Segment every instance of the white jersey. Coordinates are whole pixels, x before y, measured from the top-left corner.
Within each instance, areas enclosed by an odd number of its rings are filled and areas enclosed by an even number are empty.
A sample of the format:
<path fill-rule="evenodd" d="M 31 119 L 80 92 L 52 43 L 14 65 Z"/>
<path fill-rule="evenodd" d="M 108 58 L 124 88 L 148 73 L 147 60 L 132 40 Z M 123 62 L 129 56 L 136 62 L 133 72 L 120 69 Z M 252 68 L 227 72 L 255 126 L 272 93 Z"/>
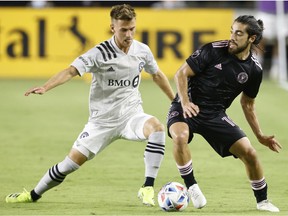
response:
<path fill-rule="evenodd" d="M 90 91 L 90 102 L 89 106 L 90 110 L 90 114 L 89 121 L 104 124 L 112 124 L 111 126 L 122 121 L 130 116 L 130 113 L 139 108 L 142 103 L 141 95 L 138 89 L 141 79 L 141 73 L 142 69 L 151 74 L 155 74 L 158 70 L 158 66 L 149 47 L 141 42 L 134 40 L 129 49 L 128 54 L 125 53 L 117 47 L 113 36 L 112 38 L 99 44 L 73 61 L 71 65 L 77 69 L 81 76 L 85 73 L 92 73 L 92 81 Z"/>

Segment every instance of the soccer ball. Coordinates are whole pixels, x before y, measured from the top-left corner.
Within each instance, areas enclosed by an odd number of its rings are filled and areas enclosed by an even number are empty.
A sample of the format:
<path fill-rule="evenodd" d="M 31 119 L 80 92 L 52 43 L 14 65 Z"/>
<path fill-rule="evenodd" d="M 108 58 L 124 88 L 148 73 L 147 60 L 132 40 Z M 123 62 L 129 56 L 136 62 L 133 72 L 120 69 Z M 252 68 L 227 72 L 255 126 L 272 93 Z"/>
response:
<path fill-rule="evenodd" d="M 187 207 L 189 203 L 189 198 L 187 190 L 183 185 L 177 182 L 169 182 L 162 187 L 158 194 L 158 203 L 160 207 L 163 211 L 182 211 L 187 208 Z"/>

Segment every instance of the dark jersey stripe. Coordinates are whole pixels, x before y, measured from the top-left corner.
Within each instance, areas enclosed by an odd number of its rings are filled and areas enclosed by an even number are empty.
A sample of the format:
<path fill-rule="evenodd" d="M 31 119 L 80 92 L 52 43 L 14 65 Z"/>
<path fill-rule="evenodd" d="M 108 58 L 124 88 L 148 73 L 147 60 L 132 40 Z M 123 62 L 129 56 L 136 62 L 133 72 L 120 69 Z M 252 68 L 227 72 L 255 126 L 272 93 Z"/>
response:
<path fill-rule="evenodd" d="M 107 60 L 106 56 L 102 48 L 98 46 L 95 47 L 99 50 L 100 50 L 101 53 L 104 60 L 104 61 L 108 61 Z"/>

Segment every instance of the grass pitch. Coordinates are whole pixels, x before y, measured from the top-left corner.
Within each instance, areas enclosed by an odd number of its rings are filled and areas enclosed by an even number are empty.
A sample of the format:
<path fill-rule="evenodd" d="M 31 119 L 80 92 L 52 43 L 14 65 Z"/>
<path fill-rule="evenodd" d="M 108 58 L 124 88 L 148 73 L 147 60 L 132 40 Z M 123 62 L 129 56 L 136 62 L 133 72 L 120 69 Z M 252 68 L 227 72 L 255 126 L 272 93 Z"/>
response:
<path fill-rule="evenodd" d="M 144 171 L 143 154 L 145 147 L 145 143 L 120 140 L 113 143 L 99 155 L 85 164 L 76 172 L 68 176 L 63 184 L 47 192 L 37 203 L 21 204 L 6 204 L 4 199 L 6 195 L 12 192 L 20 192 L 25 187 L 28 191 L 32 189 L 47 170 L 49 168 L 63 159 L 69 151 L 74 141 L 88 120 L 88 103 L 89 83 L 77 80 L 73 80 L 53 90 L 42 96 L 34 95 L 23 97 L 24 92 L 31 87 L 41 85 L 44 81 L 0 80 L 0 156 L 1 160 L 0 167 L 1 172 L 0 179 L 0 215 L 169 215 L 197 215 L 202 216 L 217 215 L 226 216 L 275 215 L 271 213 L 257 211 L 254 197 L 242 163 L 232 157 L 221 159 L 201 137 L 196 135 L 190 146 L 192 153 L 195 174 L 199 184 L 208 201 L 207 206 L 200 210 L 194 209 L 191 204 L 184 212 L 168 213 L 162 212 L 158 206 L 152 207 L 143 206 L 137 198 L 137 192 L 144 180 Z M 287 181 L 288 177 L 287 166 L 288 162 L 287 143 L 287 122 L 288 92 L 280 88 L 272 82 L 264 81 L 257 102 L 257 113 L 263 130 L 267 135 L 275 134 L 282 145 L 283 149 L 280 154 L 274 153 L 257 142 L 244 118 L 237 98 L 228 112 L 231 118 L 244 129 L 257 151 L 264 168 L 265 176 L 269 186 L 268 194 L 270 199 L 281 211 L 278 215 L 288 215 L 288 186 Z M 170 103 L 159 89 L 150 81 L 142 81 L 141 89 L 145 111 L 156 116 L 165 124 L 167 111 Z M 183 183 L 178 173 L 172 154 L 172 141 L 167 137 L 166 154 L 155 185 L 156 198 L 160 187 L 169 181 L 177 181 Z"/>

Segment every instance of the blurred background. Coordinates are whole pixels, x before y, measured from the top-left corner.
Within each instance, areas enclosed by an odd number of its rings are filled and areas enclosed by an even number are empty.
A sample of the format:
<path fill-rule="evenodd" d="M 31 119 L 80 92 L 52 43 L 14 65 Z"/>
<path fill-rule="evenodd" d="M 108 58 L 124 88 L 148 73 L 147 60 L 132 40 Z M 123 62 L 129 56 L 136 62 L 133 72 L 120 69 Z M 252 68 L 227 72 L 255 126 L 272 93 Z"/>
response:
<path fill-rule="evenodd" d="M 174 1 L 168 0 L 162 1 L 47 1 L 0 1 L 0 78 L 27 78 L 31 79 L 47 78 L 66 67 L 77 57 L 95 45 L 112 36 L 109 30 L 110 20 L 109 14 L 111 7 L 115 4 L 127 3 L 135 7 L 137 15 L 137 32 L 136 39 L 149 45 L 161 69 L 171 78 L 182 63 L 193 51 L 203 44 L 215 40 L 229 39 L 231 23 L 238 15 L 250 14 L 264 21 L 264 39 L 259 49 L 255 50 L 258 57 L 263 66 L 265 78 L 278 81 L 285 86 L 287 82 L 287 71 L 288 1 Z"/>

